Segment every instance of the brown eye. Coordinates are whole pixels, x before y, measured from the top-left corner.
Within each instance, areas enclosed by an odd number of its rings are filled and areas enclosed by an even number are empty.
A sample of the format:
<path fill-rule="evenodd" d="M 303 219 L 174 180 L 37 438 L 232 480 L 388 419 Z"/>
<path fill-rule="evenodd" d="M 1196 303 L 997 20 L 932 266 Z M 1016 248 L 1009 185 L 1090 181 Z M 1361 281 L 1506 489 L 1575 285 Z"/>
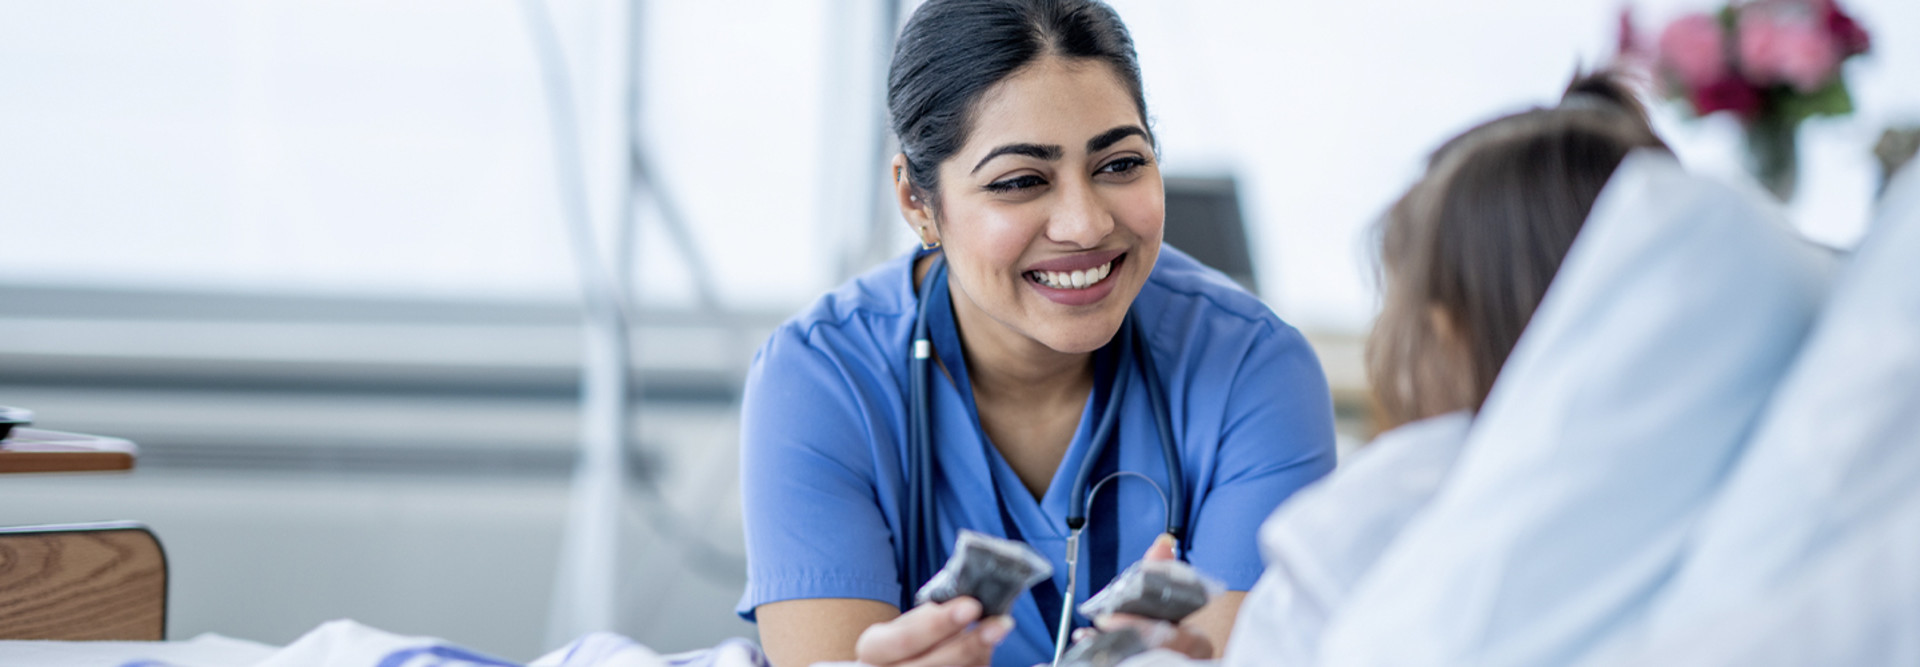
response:
<path fill-rule="evenodd" d="M 1045 180 L 1038 176 L 1030 174 L 993 182 L 983 187 L 988 190 L 997 193 L 1004 193 L 1036 187 L 1046 184 Z"/>
<path fill-rule="evenodd" d="M 1132 171 L 1147 164 L 1145 159 L 1133 156 L 1129 156 L 1114 160 L 1100 167 L 1099 173 L 1116 174 L 1124 174 Z"/>

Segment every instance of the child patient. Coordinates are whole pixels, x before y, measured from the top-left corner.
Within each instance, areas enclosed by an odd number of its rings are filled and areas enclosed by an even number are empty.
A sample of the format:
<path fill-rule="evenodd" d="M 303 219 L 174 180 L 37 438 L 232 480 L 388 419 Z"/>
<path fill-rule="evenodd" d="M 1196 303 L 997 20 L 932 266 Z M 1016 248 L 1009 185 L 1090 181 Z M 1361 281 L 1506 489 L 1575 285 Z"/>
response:
<path fill-rule="evenodd" d="M 1611 74 L 1576 78 L 1557 107 L 1533 109 L 1489 121 L 1448 141 L 1431 156 L 1425 175 L 1388 212 L 1380 227 L 1384 301 L 1368 345 L 1367 364 L 1383 434 L 1332 475 L 1289 500 L 1263 526 L 1259 539 L 1268 568 L 1245 602 L 1223 660 L 1230 664 L 1293 665 L 1315 662 L 1321 630 L 1404 525 L 1432 497 L 1460 453 L 1470 423 L 1541 300 L 1601 190 L 1629 152 L 1643 148 L 1666 150 L 1634 96 Z"/>

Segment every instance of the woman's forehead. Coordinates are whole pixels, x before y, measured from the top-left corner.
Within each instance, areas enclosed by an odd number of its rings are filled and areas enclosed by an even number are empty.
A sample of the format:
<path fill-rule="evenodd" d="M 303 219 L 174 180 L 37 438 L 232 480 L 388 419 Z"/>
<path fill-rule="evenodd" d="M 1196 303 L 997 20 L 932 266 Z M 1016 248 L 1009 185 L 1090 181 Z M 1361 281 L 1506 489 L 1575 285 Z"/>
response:
<path fill-rule="evenodd" d="M 968 165 L 999 146 L 1012 143 L 1058 145 L 1068 156 L 1086 151 L 1087 142 L 1121 126 L 1145 127 L 1130 90 L 1110 66 L 1102 62 L 1048 57 L 1021 69 L 988 90 L 978 102 L 967 142 L 954 157 Z"/>

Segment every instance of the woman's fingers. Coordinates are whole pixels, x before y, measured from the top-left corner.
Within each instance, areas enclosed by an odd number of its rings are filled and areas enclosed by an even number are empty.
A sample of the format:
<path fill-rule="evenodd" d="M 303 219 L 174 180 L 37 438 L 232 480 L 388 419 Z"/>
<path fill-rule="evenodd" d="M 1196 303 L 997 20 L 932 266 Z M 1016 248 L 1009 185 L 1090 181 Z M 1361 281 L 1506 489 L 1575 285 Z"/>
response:
<path fill-rule="evenodd" d="M 922 604 L 891 621 L 872 625 L 862 632 L 856 644 L 856 654 L 860 662 L 869 665 L 892 665 L 902 663 L 928 653 L 945 642 L 955 639 L 967 631 L 968 627 L 980 618 L 982 610 L 980 603 L 968 596 L 941 603 Z"/>
<path fill-rule="evenodd" d="M 1193 659 L 1202 660 L 1212 659 L 1215 654 L 1214 646 L 1206 636 L 1193 629 L 1142 616 L 1127 614 L 1110 614 L 1094 620 L 1095 626 L 1105 633 L 1132 626 L 1146 637 L 1156 626 L 1172 630 L 1156 647 L 1175 651 Z"/>
<path fill-rule="evenodd" d="M 1176 626 L 1176 632 L 1174 636 L 1163 642 L 1158 648 L 1175 651 L 1195 660 L 1212 660 L 1215 656 L 1215 650 L 1210 640 L 1203 635 L 1190 629 Z"/>
<path fill-rule="evenodd" d="M 1139 557 L 1144 561 L 1171 561 L 1173 557 L 1173 535 L 1163 531 L 1158 538 L 1154 538 L 1154 543 L 1146 549 L 1146 556 Z"/>
<path fill-rule="evenodd" d="M 1011 618 L 1005 615 L 979 620 L 980 605 L 969 597 L 937 605 L 922 605 L 893 621 L 873 626 L 861 636 L 856 649 L 861 664 L 889 667 L 976 667 L 990 664 L 995 647 L 1009 635 L 1013 625 Z M 969 629 L 968 625 L 976 620 L 980 621 Z"/>
<path fill-rule="evenodd" d="M 1112 613 L 1093 619 L 1094 626 L 1101 631 L 1112 631 L 1127 627 L 1136 627 L 1144 632 L 1145 628 L 1154 624 L 1165 622 L 1143 616 L 1124 613 Z"/>
<path fill-rule="evenodd" d="M 921 655 L 892 667 L 977 667 L 990 665 L 995 647 L 1010 633 L 1014 623 L 1010 617 L 1003 615 L 986 619 L 972 629 L 941 644 Z"/>
<path fill-rule="evenodd" d="M 1175 560 L 1175 539 L 1171 534 L 1162 533 L 1153 543 L 1147 551 L 1142 560 L 1149 561 L 1156 561 Z"/>

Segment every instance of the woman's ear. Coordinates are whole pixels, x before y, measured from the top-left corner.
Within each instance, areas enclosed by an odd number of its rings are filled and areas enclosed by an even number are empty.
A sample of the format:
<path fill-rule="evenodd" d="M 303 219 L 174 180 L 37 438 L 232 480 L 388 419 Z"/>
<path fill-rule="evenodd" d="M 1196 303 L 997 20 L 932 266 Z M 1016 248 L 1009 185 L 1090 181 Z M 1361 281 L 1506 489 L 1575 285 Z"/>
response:
<path fill-rule="evenodd" d="M 921 189 L 912 183 L 904 154 L 896 154 L 892 161 L 890 169 L 897 201 L 904 218 L 924 247 L 938 247 L 940 240 L 931 205 L 920 195 Z"/>

